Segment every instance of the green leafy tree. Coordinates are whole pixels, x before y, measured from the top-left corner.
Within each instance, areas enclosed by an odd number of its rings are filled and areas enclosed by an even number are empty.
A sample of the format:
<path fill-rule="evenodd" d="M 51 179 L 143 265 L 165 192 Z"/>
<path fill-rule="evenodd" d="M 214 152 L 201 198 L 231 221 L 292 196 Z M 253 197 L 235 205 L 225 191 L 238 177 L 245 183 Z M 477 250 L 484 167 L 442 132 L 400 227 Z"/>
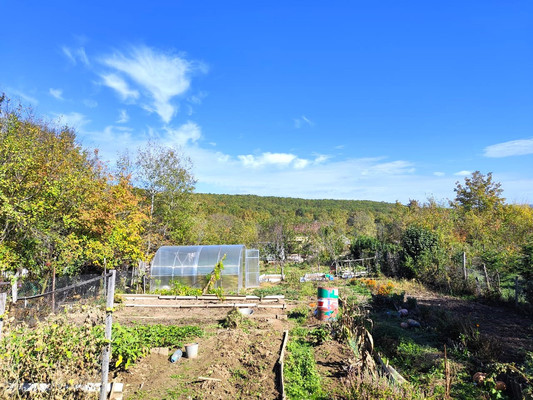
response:
<path fill-rule="evenodd" d="M 118 182 L 108 173 L 96 154 L 87 153 L 76 142 L 75 133 L 67 127 L 58 128 L 37 120 L 31 115 L 25 115 L 22 108 L 11 109 L 8 101 L 4 98 L 0 103 L 0 231 L 0 268 L 4 270 L 27 268 L 31 274 L 41 277 L 48 275 L 53 269 L 59 274 L 73 274 L 88 266 L 100 265 L 106 256 L 114 266 L 134 261 L 140 254 L 136 241 L 139 237 L 138 226 L 133 222 L 142 218 L 137 212 L 136 199 L 128 182 L 123 180 Z"/>
<path fill-rule="evenodd" d="M 184 244 L 188 241 L 193 220 L 192 219 L 194 204 L 190 195 L 194 189 L 196 181 L 191 172 L 192 165 L 190 160 L 172 148 L 149 142 L 147 146 L 139 149 L 135 163 L 134 179 L 144 191 L 146 204 L 148 208 L 148 219 L 145 231 L 146 253 L 149 254 L 160 246 L 166 243 Z M 130 165 L 133 163 L 123 160 L 122 165 Z"/>
<path fill-rule="evenodd" d="M 486 176 L 478 171 L 474 171 L 470 177 L 465 178 L 464 187 L 460 182 L 456 182 L 456 188 L 453 190 L 457 193 L 455 200 L 451 205 L 464 209 L 464 211 L 477 211 L 482 212 L 487 211 L 491 211 L 503 205 L 506 199 L 501 196 L 503 191 L 500 183 L 494 182 L 490 171 Z"/>

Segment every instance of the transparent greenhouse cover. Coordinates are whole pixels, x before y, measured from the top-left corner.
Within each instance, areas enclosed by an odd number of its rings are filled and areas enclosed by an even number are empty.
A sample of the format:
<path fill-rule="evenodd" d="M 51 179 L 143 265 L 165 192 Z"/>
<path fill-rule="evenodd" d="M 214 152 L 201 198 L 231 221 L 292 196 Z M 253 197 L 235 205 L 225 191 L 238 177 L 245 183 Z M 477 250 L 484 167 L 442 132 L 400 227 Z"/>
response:
<path fill-rule="evenodd" d="M 191 287 L 203 287 L 206 282 L 205 276 L 213 272 L 216 263 L 222 260 L 224 267 L 221 273 L 221 279 L 217 283 L 217 287 L 222 287 L 226 290 L 238 291 L 244 287 L 259 287 L 259 250 L 246 250 L 245 245 L 200 245 L 198 246 L 163 246 L 156 253 L 152 262 L 151 273 L 151 289 L 166 289 L 171 287 L 172 281 L 177 281 Z"/>

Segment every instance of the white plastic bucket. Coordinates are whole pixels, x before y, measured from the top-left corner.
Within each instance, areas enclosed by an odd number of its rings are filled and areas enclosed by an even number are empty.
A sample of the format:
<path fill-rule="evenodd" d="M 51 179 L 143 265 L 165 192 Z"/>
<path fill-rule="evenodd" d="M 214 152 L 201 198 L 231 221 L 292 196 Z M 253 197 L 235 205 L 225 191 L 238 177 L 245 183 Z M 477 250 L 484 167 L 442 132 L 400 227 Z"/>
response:
<path fill-rule="evenodd" d="M 198 354 L 198 343 L 190 343 L 185 345 L 185 350 L 187 358 L 196 358 Z"/>

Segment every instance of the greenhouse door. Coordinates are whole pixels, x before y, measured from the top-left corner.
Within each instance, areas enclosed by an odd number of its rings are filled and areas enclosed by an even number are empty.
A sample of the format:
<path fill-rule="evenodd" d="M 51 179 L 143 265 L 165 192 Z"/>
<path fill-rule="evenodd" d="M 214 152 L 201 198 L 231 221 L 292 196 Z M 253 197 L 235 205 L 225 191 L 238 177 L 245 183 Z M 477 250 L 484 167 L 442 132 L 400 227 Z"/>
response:
<path fill-rule="evenodd" d="M 245 266 L 245 287 L 248 288 L 259 287 L 259 250 L 255 249 L 246 249 Z"/>

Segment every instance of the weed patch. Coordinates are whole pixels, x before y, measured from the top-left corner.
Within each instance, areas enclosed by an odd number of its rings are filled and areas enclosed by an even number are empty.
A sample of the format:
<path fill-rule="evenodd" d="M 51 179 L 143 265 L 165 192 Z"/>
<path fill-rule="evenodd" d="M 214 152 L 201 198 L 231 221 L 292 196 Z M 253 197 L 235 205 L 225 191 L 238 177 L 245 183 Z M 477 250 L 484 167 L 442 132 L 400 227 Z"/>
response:
<path fill-rule="evenodd" d="M 320 377 L 317 371 L 312 346 L 305 341 L 298 339 L 291 339 L 287 346 L 287 357 L 285 361 L 285 367 L 284 371 L 286 392 L 289 399 L 297 399 L 324 400 L 329 397 L 323 392 L 320 381 Z"/>

